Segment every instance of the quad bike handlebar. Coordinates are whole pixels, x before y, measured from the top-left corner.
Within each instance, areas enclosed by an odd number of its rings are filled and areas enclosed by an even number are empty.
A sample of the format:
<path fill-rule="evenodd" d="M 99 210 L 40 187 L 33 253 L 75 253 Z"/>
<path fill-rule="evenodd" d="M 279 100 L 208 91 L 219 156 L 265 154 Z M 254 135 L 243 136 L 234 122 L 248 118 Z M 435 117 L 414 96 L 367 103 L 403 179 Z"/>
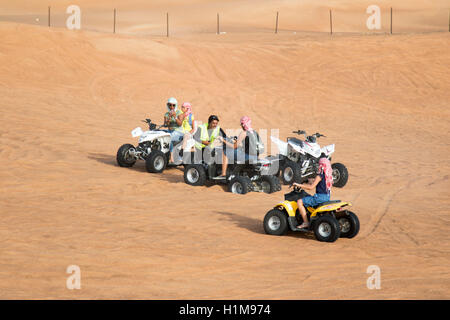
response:
<path fill-rule="evenodd" d="M 323 137 L 327 137 L 325 135 L 318 133 L 316 133 L 312 136 L 315 136 L 316 138 Z"/>
<path fill-rule="evenodd" d="M 310 142 L 314 142 L 315 144 L 316 139 L 322 137 L 326 137 L 326 136 L 318 132 L 308 137 L 306 131 L 302 130 L 297 130 L 292 132 L 299 135 L 304 135 L 306 140 Z"/>
<path fill-rule="evenodd" d="M 290 184 L 289 188 L 294 188 L 292 189 L 296 192 L 301 192 L 302 188 L 298 186 L 297 186 L 292 183 L 293 184 Z"/>
<path fill-rule="evenodd" d="M 149 128 L 149 130 L 159 130 L 160 128 L 167 127 L 167 125 L 162 125 L 158 126 L 154 123 L 152 123 L 151 119 L 146 119 L 144 120 L 140 120 L 143 122 L 148 124 Z"/>
<path fill-rule="evenodd" d="M 234 143 L 237 139 L 239 137 L 235 136 L 229 137 L 226 136 L 222 138 L 224 140 L 230 143 Z"/>

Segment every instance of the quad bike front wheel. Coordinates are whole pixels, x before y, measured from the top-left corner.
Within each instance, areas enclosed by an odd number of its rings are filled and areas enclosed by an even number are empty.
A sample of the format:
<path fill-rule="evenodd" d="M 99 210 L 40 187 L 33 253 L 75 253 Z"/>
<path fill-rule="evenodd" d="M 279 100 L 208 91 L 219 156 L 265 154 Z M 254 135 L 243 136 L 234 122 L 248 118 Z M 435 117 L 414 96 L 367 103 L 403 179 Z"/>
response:
<path fill-rule="evenodd" d="M 340 227 L 340 237 L 345 238 L 351 238 L 355 237 L 358 233 L 360 228 L 360 225 L 358 217 L 352 212 L 350 211 L 346 211 L 344 215 L 338 217 L 337 219 L 339 223 Z"/>
<path fill-rule="evenodd" d="M 167 161 L 166 155 L 161 151 L 159 150 L 152 150 L 150 154 L 146 159 L 146 170 L 151 173 L 162 173 L 166 167 Z"/>
<path fill-rule="evenodd" d="M 264 193 L 273 193 L 281 190 L 281 186 L 278 177 L 274 176 L 267 175 L 263 175 L 260 179 L 260 184 L 261 188 Z"/>
<path fill-rule="evenodd" d="M 340 234 L 340 226 L 338 221 L 331 215 L 325 214 L 316 220 L 313 225 L 313 229 L 317 240 L 324 242 L 334 242 L 339 238 Z"/>
<path fill-rule="evenodd" d="M 264 228 L 266 234 L 275 235 L 283 235 L 287 233 L 288 231 L 288 223 L 287 218 L 285 213 L 277 209 L 271 209 L 265 216 L 263 224 Z"/>
<path fill-rule="evenodd" d="M 239 176 L 232 179 L 229 184 L 229 191 L 236 194 L 245 194 L 249 192 L 253 191 L 252 183 L 250 179 L 250 178 L 243 176 Z"/>
<path fill-rule="evenodd" d="M 185 183 L 194 186 L 200 186 L 205 185 L 206 181 L 206 174 L 205 170 L 202 165 L 196 164 L 190 164 L 185 166 L 184 173 L 184 179 Z"/>
<path fill-rule="evenodd" d="M 290 160 L 287 160 L 285 164 L 281 169 L 281 177 L 283 184 L 288 185 L 293 183 L 294 182 L 300 182 L 301 178 L 301 168 L 299 164 Z"/>
<path fill-rule="evenodd" d="M 333 163 L 332 166 L 333 186 L 341 188 L 345 186 L 348 180 L 348 171 L 344 164 L 338 163 Z"/>
<path fill-rule="evenodd" d="M 131 167 L 135 164 L 136 160 L 135 156 L 130 154 L 130 150 L 135 150 L 134 146 L 130 144 L 123 144 L 118 150 L 116 157 L 117 162 L 120 167 Z"/>

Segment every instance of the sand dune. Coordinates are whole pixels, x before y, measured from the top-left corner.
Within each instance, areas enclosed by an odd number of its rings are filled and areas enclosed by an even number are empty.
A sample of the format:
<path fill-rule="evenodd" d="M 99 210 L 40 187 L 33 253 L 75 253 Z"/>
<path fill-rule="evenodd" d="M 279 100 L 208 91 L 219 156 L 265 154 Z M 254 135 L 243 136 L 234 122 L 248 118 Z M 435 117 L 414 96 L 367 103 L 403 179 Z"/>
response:
<path fill-rule="evenodd" d="M 0 268 L 0 299 L 39 298 L 260 299 L 307 299 L 311 298 L 366 299 L 449 299 L 449 264 L 450 88 L 449 33 L 386 35 L 336 35 L 282 32 L 276 36 L 262 30 L 214 35 L 214 25 L 210 34 L 180 34 L 172 38 L 68 30 L 7 22 L 0 22 Z M 219 114 L 223 128 L 237 128 L 240 115 L 250 115 L 256 129 L 278 129 L 283 140 L 295 129 L 325 133 L 322 144 L 336 143 L 335 161 L 347 164 L 350 174 L 348 185 L 334 191 L 333 198 L 350 200 L 361 221 L 361 232 L 355 239 L 340 239 L 332 244 L 316 242 L 313 237 L 296 234 L 280 237 L 265 236 L 261 223 L 265 214 L 288 190 L 268 195 L 256 193 L 240 196 L 225 192 L 223 186 L 189 187 L 183 181 L 182 170 L 170 169 L 161 175 L 148 174 L 141 162 L 129 170 L 115 165 L 116 149 L 125 142 L 136 143 L 129 133 L 146 117 L 161 122 L 168 96 L 192 103 L 196 117 L 204 122 L 211 113 Z M 82 290 L 66 290 L 67 265 L 79 265 L 82 273 Z M 432 10 L 444 7 L 444 1 L 397 1 L 397 7 Z M 19 9 L 37 12 L 39 1 L 1 2 L 9 14 L 19 14 Z M 366 286 L 368 265 L 381 267 L 381 290 L 369 290 Z M 138 31 L 140 23 L 132 24 L 133 11 L 145 4 L 137 1 L 111 2 L 129 13 L 128 29 Z M 190 1 L 192 12 L 200 8 L 217 12 L 218 1 Z M 99 10 L 106 7 L 106 1 L 79 1 L 80 5 Z M 266 14 L 278 8 L 273 0 L 257 9 Z M 420 23 L 435 32 L 439 23 L 425 19 Z M 243 9 L 253 7 L 255 1 L 232 1 Z M 347 1 L 339 6 L 345 12 L 359 11 Z M 297 5 L 284 1 L 282 7 L 312 6 L 310 1 Z M 151 7 L 166 12 L 161 0 Z M 58 0 L 51 5 L 63 8 L 67 2 Z M 174 2 L 173 11 L 188 9 Z M 229 12 L 238 10 L 231 2 Z M 253 25 L 263 29 L 261 20 Z M 380 1 L 385 9 L 391 3 Z"/>
<path fill-rule="evenodd" d="M 170 32 L 172 36 L 183 36 L 195 33 L 216 33 L 216 14 L 220 13 L 221 30 L 225 32 L 246 32 L 273 33 L 275 26 L 276 12 L 279 12 L 279 33 L 306 32 L 329 32 L 329 9 L 333 10 L 333 29 L 335 33 L 367 33 L 366 21 L 370 14 L 365 14 L 368 6 L 376 4 L 381 8 L 381 28 L 378 33 L 390 32 L 390 7 L 394 10 L 393 29 L 396 33 L 448 31 L 448 19 L 449 9 L 447 0 L 435 0 L 431 1 L 421 0 L 380 0 L 375 3 L 369 0 L 359 1 L 349 0 L 310 1 L 312 0 L 297 1 L 287 0 L 283 1 L 267 0 L 210 0 L 144 1 L 140 0 L 124 1 L 100 1 L 80 0 L 75 3 L 82 9 L 82 29 L 105 32 L 113 32 L 113 9 L 117 8 L 117 32 L 124 34 L 143 34 L 155 36 L 166 36 L 166 13 L 170 13 Z M 44 4 L 38 0 L 28 0 L 8 1 L 0 0 L 1 13 L 0 21 L 11 21 L 46 26 L 48 6 L 51 5 L 51 24 L 55 27 L 65 27 L 67 18 L 66 9 L 74 1 L 64 0 L 55 0 Z"/>

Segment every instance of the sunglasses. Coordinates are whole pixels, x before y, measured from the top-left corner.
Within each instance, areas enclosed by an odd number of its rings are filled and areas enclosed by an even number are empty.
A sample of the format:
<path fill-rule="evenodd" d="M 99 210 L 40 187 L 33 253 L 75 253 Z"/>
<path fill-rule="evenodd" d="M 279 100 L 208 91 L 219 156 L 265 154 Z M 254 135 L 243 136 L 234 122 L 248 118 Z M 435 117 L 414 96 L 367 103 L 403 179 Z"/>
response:
<path fill-rule="evenodd" d="M 172 107 L 173 106 L 174 107 L 177 105 L 169 103 L 168 102 L 167 106 Z"/>

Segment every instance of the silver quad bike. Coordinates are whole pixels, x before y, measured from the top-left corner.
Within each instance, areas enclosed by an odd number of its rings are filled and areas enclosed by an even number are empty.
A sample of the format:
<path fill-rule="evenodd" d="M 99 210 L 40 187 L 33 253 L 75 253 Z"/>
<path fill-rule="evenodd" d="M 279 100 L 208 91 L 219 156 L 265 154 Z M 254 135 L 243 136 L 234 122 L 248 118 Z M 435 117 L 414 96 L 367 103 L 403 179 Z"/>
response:
<path fill-rule="evenodd" d="M 334 152 L 335 148 L 334 144 L 321 148 L 317 141 L 318 138 L 326 136 L 318 133 L 308 136 L 304 130 L 299 130 L 292 133 L 305 136 L 305 141 L 294 137 L 288 137 L 286 142 L 272 136 L 271 139 L 277 146 L 280 152 L 278 156 L 280 163 L 280 171 L 279 173 L 284 184 L 288 185 L 294 182 L 303 183 L 309 178 L 313 178 L 316 174 L 319 164 L 319 159 L 324 156 L 331 160 L 331 156 Z M 338 187 L 344 187 L 348 180 L 348 169 L 341 163 L 332 163 L 333 186 Z"/>

